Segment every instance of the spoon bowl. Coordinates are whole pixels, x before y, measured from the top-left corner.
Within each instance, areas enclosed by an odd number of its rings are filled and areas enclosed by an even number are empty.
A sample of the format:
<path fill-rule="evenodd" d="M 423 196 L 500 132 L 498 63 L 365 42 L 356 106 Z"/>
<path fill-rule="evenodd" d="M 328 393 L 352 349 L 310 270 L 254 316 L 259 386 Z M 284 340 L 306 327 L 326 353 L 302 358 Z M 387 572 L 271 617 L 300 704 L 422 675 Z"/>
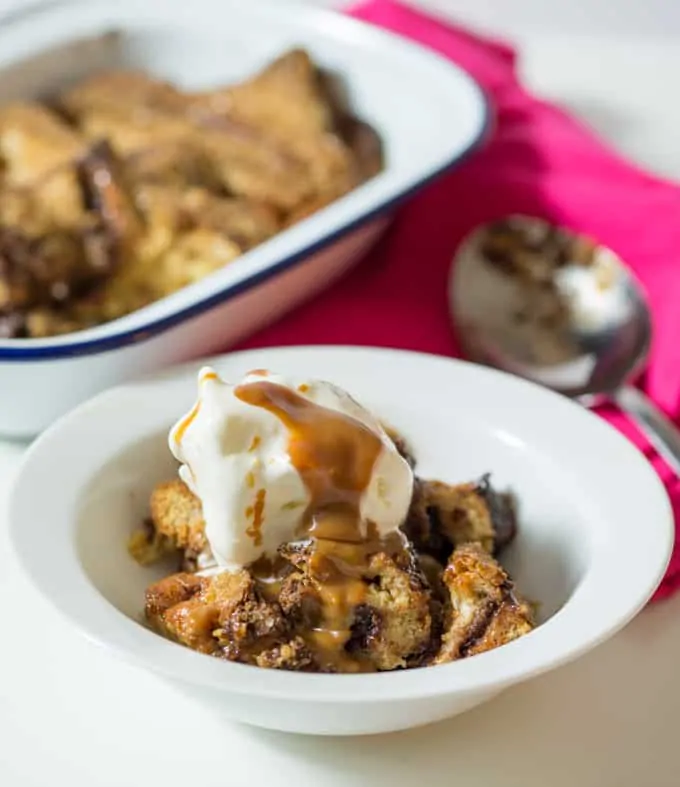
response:
<path fill-rule="evenodd" d="M 680 431 L 632 384 L 645 367 L 652 339 L 652 322 L 644 290 L 619 256 L 596 241 L 533 217 L 517 215 L 477 227 L 462 243 L 453 262 L 449 283 L 449 300 L 452 319 L 462 351 L 472 360 L 532 380 L 590 406 L 611 400 L 625 410 L 678 474 L 680 474 Z"/>

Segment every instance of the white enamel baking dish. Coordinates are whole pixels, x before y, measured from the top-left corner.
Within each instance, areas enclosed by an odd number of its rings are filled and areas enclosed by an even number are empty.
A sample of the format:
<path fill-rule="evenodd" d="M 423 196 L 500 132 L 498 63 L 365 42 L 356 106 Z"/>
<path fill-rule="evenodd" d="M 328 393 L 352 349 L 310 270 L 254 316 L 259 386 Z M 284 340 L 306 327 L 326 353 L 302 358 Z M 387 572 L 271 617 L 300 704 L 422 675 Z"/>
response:
<path fill-rule="evenodd" d="M 387 162 L 384 172 L 349 195 L 255 249 L 209 277 L 139 311 L 102 326 L 56 338 L 0 341 L 0 435 L 30 438 L 75 405 L 103 389 L 146 372 L 229 347 L 323 289 L 355 264 L 385 228 L 393 207 L 438 175 L 456 165 L 481 143 L 489 126 L 489 111 L 481 89 L 466 73 L 432 52 L 373 27 L 332 12 L 268 0 L 250 3 L 239 0 L 64 0 L 29 6 L 0 20 L 0 102 L 50 92 L 95 69 L 117 65 L 140 67 L 190 88 L 206 87 L 245 77 L 290 46 L 305 46 L 320 64 L 345 79 L 354 110 L 377 129 L 384 141 Z"/>

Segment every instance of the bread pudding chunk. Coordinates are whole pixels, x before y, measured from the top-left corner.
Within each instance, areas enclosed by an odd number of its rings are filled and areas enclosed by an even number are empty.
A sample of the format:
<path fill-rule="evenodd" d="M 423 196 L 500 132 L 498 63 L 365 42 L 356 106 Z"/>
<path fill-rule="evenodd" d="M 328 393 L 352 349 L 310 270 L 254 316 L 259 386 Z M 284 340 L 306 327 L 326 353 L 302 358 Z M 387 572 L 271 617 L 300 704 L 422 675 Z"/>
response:
<path fill-rule="evenodd" d="M 513 583 L 503 568 L 478 544 L 460 546 L 454 551 L 444 572 L 442 578 L 448 596 L 444 616 L 444 630 L 439 651 L 434 659 L 436 665 L 487 651 L 509 642 L 529 632 L 534 626 L 532 609 L 515 591 Z"/>
<path fill-rule="evenodd" d="M 436 480 L 417 480 L 410 510 L 403 529 L 421 553 L 427 554 L 444 564 L 455 547 L 469 543 L 479 543 L 487 552 L 497 555 L 514 538 L 517 527 L 515 501 L 510 494 L 499 492 L 492 486 L 489 473 L 477 481 L 452 485 Z"/>
<path fill-rule="evenodd" d="M 203 516 L 201 502 L 179 478 L 159 484 L 153 490 L 150 501 L 150 519 L 154 532 L 161 534 L 169 540 L 177 550 L 181 550 L 183 569 L 192 571 L 210 568 L 215 564 L 205 532 L 205 522 Z"/>

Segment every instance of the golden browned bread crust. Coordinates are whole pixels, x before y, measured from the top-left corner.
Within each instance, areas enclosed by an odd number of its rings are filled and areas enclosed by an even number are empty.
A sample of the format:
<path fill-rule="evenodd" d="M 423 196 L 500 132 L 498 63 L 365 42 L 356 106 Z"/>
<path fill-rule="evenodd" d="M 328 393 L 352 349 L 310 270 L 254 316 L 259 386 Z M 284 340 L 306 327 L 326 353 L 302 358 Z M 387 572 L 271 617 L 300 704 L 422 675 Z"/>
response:
<path fill-rule="evenodd" d="M 316 670 L 316 664 L 304 641 L 292 634 L 290 624 L 284 616 L 278 604 L 265 600 L 250 574 L 244 571 L 233 573 L 224 573 L 211 577 L 199 577 L 195 574 L 183 573 L 172 575 L 149 587 L 146 593 L 146 617 L 156 630 L 181 644 L 207 654 L 239 662 L 292 670 Z"/>
<path fill-rule="evenodd" d="M 19 187 L 31 186 L 59 167 L 74 160 L 87 149 L 87 142 L 76 130 L 70 127 L 46 107 L 30 102 L 15 102 L 3 106 L 0 110 L 0 160 L 3 164 L 0 174 L 2 186 Z"/>
<path fill-rule="evenodd" d="M 255 665 L 261 667 L 296 671 L 315 672 L 319 670 L 314 655 L 307 645 L 302 637 L 295 636 L 287 642 L 275 644 L 270 648 L 262 650 L 255 657 Z"/>
<path fill-rule="evenodd" d="M 444 616 L 444 630 L 439 651 L 434 658 L 434 663 L 439 664 L 480 653 L 505 644 L 531 631 L 534 626 L 532 611 L 528 604 L 518 596 L 508 575 L 496 560 L 478 544 L 470 544 L 456 548 L 443 574 L 443 581 L 448 595 Z"/>
<path fill-rule="evenodd" d="M 194 113 L 200 116 L 226 119 L 236 127 L 250 130 L 271 141 L 272 145 L 301 163 L 312 188 L 321 195 L 331 187 L 336 191 L 349 188 L 358 179 L 350 149 L 338 134 L 334 105 L 324 80 L 307 52 L 301 49 L 293 49 L 274 61 L 259 74 L 243 83 L 194 97 Z"/>
<path fill-rule="evenodd" d="M 369 659 L 378 670 L 392 670 L 418 663 L 430 649 L 433 632 L 433 611 L 427 582 L 415 562 L 396 559 L 384 553 L 379 553 L 371 560 L 370 569 L 372 575 L 367 590 L 365 604 L 357 611 L 358 619 L 355 623 L 355 632 L 350 644 L 351 649 Z"/>
<path fill-rule="evenodd" d="M 200 501 L 180 479 L 158 484 L 153 490 L 150 501 L 151 522 L 154 528 L 172 541 L 176 548 L 187 551 L 194 556 L 204 551 L 207 546 L 204 521 Z"/>
<path fill-rule="evenodd" d="M 416 663 L 429 651 L 432 641 L 434 612 L 428 583 L 408 543 L 402 550 L 394 554 L 379 552 L 372 556 L 363 576 L 366 587 L 365 598 L 356 610 L 351 637 L 346 647 L 347 651 L 375 670 L 391 670 Z M 280 553 L 298 569 L 284 580 L 278 600 L 287 617 L 297 623 L 302 631 L 318 627 L 321 608 L 320 591 L 310 573 L 310 545 L 293 545 L 282 546 Z"/>
<path fill-rule="evenodd" d="M 479 481 L 452 485 L 440 481 L 417 479 L 413 498 L 407 519 L 404 525 L 404 531 L 413 542 L 419 552 L 431 555 L 441 563 L 445 564 L 452 550 L 457 546 L 468 543 L 478 543 L 490 553 L 497 553 L 513 539 L 516 529 L 516 515 L 513 497 L 493 490 L 487 475 Z"/>
<path fill-rule="evenodd" d="M 227 572 L 210 577 L 199 577 L 194 574 L 183 573 L 172 575 L 149 587 L 146 594 L 146 616 L 152 625 L 167 636 L 193 649 L 233 660 L 250 663 L 262 649 L 287 641 L 288 627 L 279 607 L 264 600 L 256 587 L 253 579 L 247 571 Z"/>

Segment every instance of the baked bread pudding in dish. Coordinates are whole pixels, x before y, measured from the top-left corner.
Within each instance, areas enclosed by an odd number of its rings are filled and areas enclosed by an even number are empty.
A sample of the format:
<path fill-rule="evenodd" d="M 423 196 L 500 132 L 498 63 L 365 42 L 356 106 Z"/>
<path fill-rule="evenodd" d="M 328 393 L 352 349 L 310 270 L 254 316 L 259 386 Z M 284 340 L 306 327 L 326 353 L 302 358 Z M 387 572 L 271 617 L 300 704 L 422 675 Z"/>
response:
<path fill-rule="evenodd" d="M 17 102 L 0 106 L 0 338 L 43 337 L 77 331 L 119 318 L 198 280 L 359 186 L 384 168 L 380 138 L 373 129 L 344 109 L 331 82 L 304 50 L 294 48 L 242 83 L 199 93 L 184 92 L 169 83 L 140 72 L 118 71 L 96 74 L 45 102 Z"/>
<path fill-rule="evenodd" d="M 340 388 L 322 380 L 292 380 L 264 370 L 251 371 L 237 386 L 226 383 L 209 367 L 199 373 L 197 402 L 169 433 L 169 447 L 180 464 L 178 478 L 158 485 L 151 495 L 149 520 L 130 540 L 130 553 L 144 565 L 174 554 L 179 571 L 147 587 L 144 612 L 150 625 L 165 637 L 208 655 L 261 667 L 332 673 L 384 671 L 446 663 L 496 648 L 533 630 L 533 612 L 498 559 L 517 531 L 514 498 L 493 488 L 489 476 L 461 485 L 416 476 L 416 460 L 402 438 Z"/>

